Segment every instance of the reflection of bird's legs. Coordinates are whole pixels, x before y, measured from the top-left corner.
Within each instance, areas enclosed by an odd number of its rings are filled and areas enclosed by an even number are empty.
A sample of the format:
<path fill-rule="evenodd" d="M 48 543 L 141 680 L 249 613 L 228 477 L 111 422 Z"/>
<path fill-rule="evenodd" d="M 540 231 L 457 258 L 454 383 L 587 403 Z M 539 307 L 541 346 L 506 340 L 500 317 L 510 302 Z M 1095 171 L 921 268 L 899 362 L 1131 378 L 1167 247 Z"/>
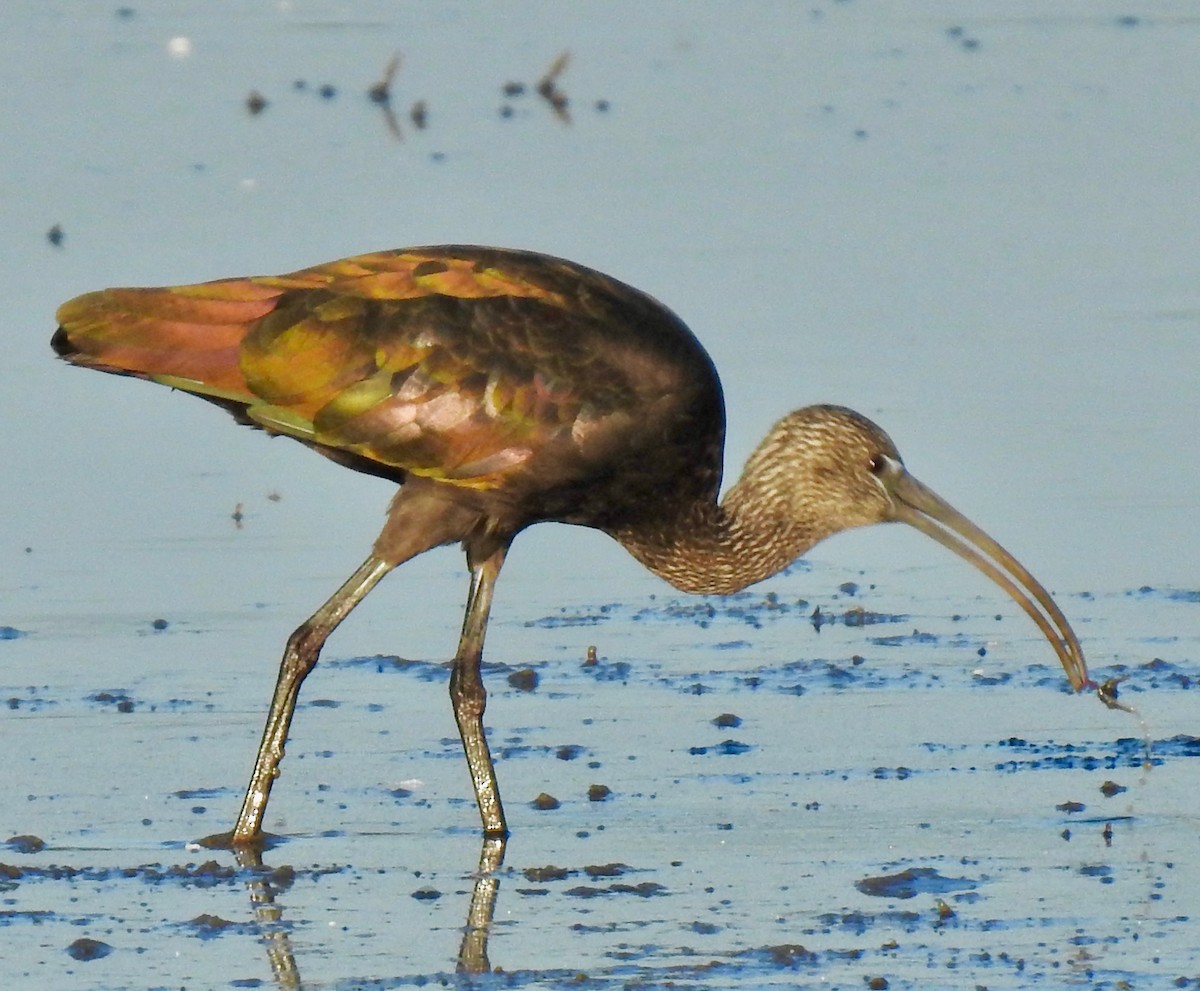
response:
<path fill-rule="evenodd" d="M 483 729 L 483 715 L 486 705 L 486 692 L 481 675 L 482 651 L 495 580 L 503 563 L 507 548 L 506 544 L 479 560 L 468 550 L 471 584 L 463 628 L 450 679 L 450 696 L 474 787 L 485 836 L 502 838 L 508 835 L 494 767 Z"/>
<path fill-rule="evenodd" d="M 269 961 L 277 986 L 284 991 L 292 991 L 302 986 L 287 930 L 281 925 L 282 910 L 275 902 L 275 892 L 270 883 L 270 875 L 263 872 L 260 850 L 248 848 L 237 848 L 234 853 L 240 868 L 253 870 L 248 886 L 256 920 L 261 930 Z"/>
<path fill-rule="evenodd" d="M 457 971 L 461 973 L 488 973 L 491 969 L 488 954 L 488 940 L 499 884 L 497 873 L 503 862 L 506 841 L 500 837 L 484 836 L 478 870 L 473 890 L 463 939 L 460 948 Z"/>

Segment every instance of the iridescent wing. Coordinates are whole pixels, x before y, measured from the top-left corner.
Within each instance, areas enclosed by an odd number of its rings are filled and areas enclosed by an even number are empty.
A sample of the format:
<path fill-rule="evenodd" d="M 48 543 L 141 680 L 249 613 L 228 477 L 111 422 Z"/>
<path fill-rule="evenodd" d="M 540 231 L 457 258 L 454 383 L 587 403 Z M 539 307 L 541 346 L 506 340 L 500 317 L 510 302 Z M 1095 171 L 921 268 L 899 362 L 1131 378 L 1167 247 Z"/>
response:
<path fill-rule="evenodd" d="M 292 436 L 327 452 L 344 452 L 398 477 L 409 472 L 476 488 L 496 488 L 544 452 L 557 452 L 551 474 L 587 474 L 617 450 L 628 456 L 631 433 L 644 434 L 647 446 L 680 428 L 680 409 L 715 405 L 720 420 L 720 393 L 710 361 L 680 321 L 647 296 L 587 269 L 529 253 L 473 248 L 428 248 L 356 256 L 282 276 L 253 277 L 162 289 L 110 289 L 81 296 L 61 306 L 56 347 L 75 363 L 142 377 L 216 401 L 269 431 Z"/>

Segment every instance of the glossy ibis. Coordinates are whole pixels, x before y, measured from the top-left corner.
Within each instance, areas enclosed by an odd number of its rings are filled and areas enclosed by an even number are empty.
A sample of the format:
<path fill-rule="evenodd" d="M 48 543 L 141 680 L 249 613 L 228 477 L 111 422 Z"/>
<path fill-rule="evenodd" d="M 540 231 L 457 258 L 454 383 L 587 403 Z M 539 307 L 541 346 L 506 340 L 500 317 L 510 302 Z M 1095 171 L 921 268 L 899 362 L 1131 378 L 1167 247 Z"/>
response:
<path fill-rule="evenodd" d="M 530 252 L 467 246 L 439 246 L 380 252 L 336 261 L 281 276 L 241 278 L 170 288 L 107 289 L 77 297 L 60 307 L 54 349 L 75 364 L 151 380 L 222 405 L 244 423 L 300 440 L 336 462 L 398 482 L 383 529 L 363 564 L 289 639 L 245 800 L 228 842 L 241 847 L 259 842 L 264 812 L 283 754 L 298 693 L 328 636 L 389 570 L 432 547 L 459 542 L 465 549 L 471 580 L 449 688 L 486 836 L 505 836 L 507 827 L 482 721 L 486 697 L 479 667 L 494 584 L 514 535 L 531 524 L 549 520 L 594 527 L 612 536 L 649 569 L 687 593 L 728 594 L 775 574 L 822 539 L 849 528 L 894 520 L 910 524 L 965 558 L 1004 588 L 1045 634 L 1076 691 L 1091 685 L 1078 639 L 1052 598 L 1011 555 L 907 472 L 892 441 L 878 426 L 851 410 L 825 404 L 798 409 L 775 424 L 720 502 L 725 410 L 719 378 L 708 355 L 679 318 L 648 295 L 578 264 Z"/>

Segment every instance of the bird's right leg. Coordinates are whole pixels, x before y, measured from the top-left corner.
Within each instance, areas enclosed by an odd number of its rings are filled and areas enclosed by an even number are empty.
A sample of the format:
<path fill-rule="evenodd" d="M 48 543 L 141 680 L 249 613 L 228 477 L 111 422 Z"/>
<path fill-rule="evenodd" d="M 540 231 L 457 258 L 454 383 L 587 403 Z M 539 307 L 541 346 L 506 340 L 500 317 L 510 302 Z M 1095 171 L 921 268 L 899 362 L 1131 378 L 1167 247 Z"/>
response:
<path fill-rule="evenodd" d="M 481 675 L 482 651 L 495 580 L 503 563 L 507 549 L 506 545 L 477 560 L 468 549 L 471 583 L 462 633 L 450 680 L 450 696 L 472 779 L 485 837 L 506 838 L 508 834 L 494 767 L 483 728 L 483 715 L 486 704 L 486 692 Z"/>
<path fill-rule="evenodd" d="M 277 778 L 298 696 L 303 681 L 316 665 L 320 651 L 329 635 L 395 564 L 372 554 L 323 606 L 298 628 L 289 639 L 281 662 L 277 683 L 252 774 L 237 821 L 229 839 L 233 846 L 253 845 L 260 840 L 261 826 L 272 785 Z"/>

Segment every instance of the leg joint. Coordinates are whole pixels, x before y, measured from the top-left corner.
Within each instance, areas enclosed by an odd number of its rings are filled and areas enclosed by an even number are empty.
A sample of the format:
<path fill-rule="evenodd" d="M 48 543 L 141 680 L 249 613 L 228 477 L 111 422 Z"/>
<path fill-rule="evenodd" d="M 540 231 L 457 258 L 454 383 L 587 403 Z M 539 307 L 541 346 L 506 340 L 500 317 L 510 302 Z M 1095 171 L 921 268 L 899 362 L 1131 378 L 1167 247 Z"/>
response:
<path fill-rule="evenodd" d="M 477 667 L 466 671 L 457 662 L 452 670 L 449 687 L 450 697 L 456 713 L 481 717 L 486 707 L 486 691 Z"/>

